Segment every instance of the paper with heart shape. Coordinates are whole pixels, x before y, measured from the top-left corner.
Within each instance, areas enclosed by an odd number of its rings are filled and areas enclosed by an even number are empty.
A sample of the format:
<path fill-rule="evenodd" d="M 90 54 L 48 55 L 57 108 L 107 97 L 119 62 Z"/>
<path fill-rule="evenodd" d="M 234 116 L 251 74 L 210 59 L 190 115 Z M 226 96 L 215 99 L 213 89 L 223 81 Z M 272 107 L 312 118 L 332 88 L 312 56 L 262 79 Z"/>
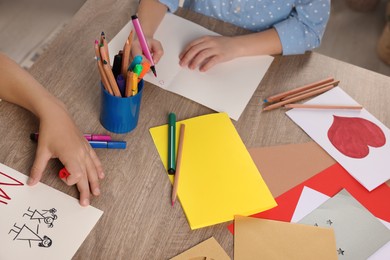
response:
<path fill-rule="evenodd" d="M 390 150 L 390 146 L 387 141 L 390 137 L 390 130 L 381 122 L 365 109 L 359 110 L 337 110 L 305 109 L 291 109 L 285 113 L 297 124 L 315 141 L 349 172 L 352 176 L 364 186 L 367 190 L 371 191 L 383 183 L 390 179 L 390 162 L 389 158 Z M 372 142 L 374 134 L 370 134 L 364 133 L 362 138 L 362 133 L 357 134 L 369 148 L 369 151 L 365 157 L 359 159 L 349 156 L 337 149 L 341 147 L 340 143 L 345 142 L 350 145 L 351 141 L 345 136 L 338 139 L 333 136 L 329 139 L 328 134 L 328 130 L 331 129 L 334 122 L 334 116 L 348 118 L 357 118 L 363 120 L 358 124 L 361 129 L 365 125 L 365 132 L 374 130 L 379 137 L 376 141 Z M 353 105 L 359 104 L 339 87 L 336 87 L 306 102 L 306 104 Z M 330 140 L 336 141 L 336 147 Z M 371 125 L 379 127 L 380 131 Z M 380 132 L 384 134 L 380 138 Z M 367 125 L 370 125 L 369 129 L 367 129 Z M 346 127 L 352 124 L 348 123 Z M 343 131 L 348 133 L 347 129 Z M 355 150 L 360 150 L 361 148 Z"/>
<path fill-rule="evenodd" d="M 382 147 L 386 142 L 386 138 L 380 127 L 370 121 L 363 118 L 353 117 L 342 117 L 333 115 L 334 121 L 328 131 L 328 138 L 335 147 L 339 151 L 346 156 L 359 159 L 366 157 L 369 153 L 369 147 Z"/>

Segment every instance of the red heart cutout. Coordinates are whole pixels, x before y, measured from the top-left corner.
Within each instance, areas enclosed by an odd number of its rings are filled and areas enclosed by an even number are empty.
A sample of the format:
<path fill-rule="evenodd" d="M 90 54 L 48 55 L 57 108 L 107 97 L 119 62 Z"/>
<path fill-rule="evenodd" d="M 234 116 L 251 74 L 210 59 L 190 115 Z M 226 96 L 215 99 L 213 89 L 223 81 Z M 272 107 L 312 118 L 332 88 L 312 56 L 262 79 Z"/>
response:
<path fill-rule="evenodd" d="M 386 142 L 386 138 L 381 128 L 372 122 L 362 118 L 351 117 L 353 118 L 345 117 L 333 116 L 334 118 L 333 124 L 331 126 L 328 131 L 328 137 L 330 141 L 338 151 L 345 155 L 349 157 L 356 158 L 360 159 L 366 157 L 369 153 L 369 146 L 374 147 L 379 147 L 383 146 Z"/>

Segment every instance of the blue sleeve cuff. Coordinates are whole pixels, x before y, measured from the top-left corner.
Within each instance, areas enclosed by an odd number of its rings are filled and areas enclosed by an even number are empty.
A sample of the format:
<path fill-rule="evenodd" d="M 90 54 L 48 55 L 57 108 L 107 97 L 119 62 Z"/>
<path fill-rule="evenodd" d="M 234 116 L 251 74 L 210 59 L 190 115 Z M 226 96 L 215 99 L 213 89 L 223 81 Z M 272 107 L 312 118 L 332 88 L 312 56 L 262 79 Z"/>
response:
<path fill-rule="evenodd" d="M 159 0 L 159 2 L 167 6 L 168 8 L 168 12 L 174 13 L 178 8 L 179 4 L 179 0 Z"/>

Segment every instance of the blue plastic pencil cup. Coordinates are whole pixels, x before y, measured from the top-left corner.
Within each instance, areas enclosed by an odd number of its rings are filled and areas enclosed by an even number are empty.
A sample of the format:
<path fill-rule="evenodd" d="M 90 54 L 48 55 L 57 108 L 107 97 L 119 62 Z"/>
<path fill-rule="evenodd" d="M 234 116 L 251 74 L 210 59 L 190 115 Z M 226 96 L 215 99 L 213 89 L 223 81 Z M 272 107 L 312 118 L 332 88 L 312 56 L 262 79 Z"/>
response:
<path fill-rule="evenodd" d="M 138 92 L 135 96 L 125 97 L 117 97 L 112 95 L 105 90 L 101 83 L 101 98 L 100 117 L 100 121 L 103 127 L 109 131 L 115 133 L 120 134 L 127 133 L 131 131 L 136 128 L 138 122 L 141 104 L 143 89 L 144 82 L 142 79 L 138 84 Z"/>

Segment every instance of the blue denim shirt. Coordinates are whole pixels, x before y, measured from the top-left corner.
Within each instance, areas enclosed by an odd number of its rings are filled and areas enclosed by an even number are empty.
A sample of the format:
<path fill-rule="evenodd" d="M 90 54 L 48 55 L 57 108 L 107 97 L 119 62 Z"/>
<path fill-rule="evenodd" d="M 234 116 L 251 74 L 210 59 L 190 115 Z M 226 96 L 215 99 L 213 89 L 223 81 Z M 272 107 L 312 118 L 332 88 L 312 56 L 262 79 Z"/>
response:
<path fill-rule="evenodd" d="M 285 1 L 275 0 L 185 0 L 183 7 L 190 9 L 196 12 L 222 20 L 243 28 L 257 32 L 261 31 L 274 27 L 279 35 L 283 50 L 283 55 L 300 54 L 319 46 L 329 18 L 330 12 L 330 0 L 289 0 Z M 179 0 L 158 0 L 167 6 L 170 12 L 175 12 L 179 4 Z"/>

